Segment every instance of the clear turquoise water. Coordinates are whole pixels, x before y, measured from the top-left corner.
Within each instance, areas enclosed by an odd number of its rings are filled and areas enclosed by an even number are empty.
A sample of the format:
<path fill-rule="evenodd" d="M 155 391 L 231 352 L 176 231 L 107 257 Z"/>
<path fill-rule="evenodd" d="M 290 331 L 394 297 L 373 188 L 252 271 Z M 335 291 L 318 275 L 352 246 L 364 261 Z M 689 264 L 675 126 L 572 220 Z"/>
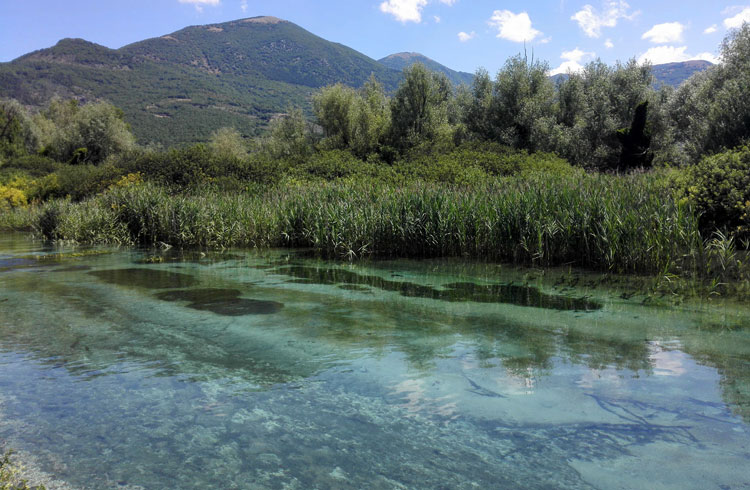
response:
<path fill-rule="evenodd" d="M 400 261 L 347 264 L 316 260 L 289 251 L 161 254 L 162 262 L 150 263 L 151 251 L 45 247 L 20 235 L 0 236 L 0 440 L 21 453 L 33 477 L 44 478 L 51 488 L 632 488 L 750 488 L 750 308 L 719 302 L 657 307 L 625 289 L 599 287 L 602 277 L 562 271 L 523 270 L 454 261 Z"/>

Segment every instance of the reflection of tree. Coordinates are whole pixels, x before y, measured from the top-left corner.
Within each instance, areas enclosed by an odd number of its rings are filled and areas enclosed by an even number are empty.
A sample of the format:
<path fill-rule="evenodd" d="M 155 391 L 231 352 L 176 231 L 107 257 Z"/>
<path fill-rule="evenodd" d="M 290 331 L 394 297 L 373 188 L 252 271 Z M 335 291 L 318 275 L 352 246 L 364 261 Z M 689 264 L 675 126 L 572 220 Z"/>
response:
<path fill-rule="evenodd" d="M 703 322 L 701 327 L 686 332 L 682 337 L 682 349 L 701 363 L 715 368 L 721 377 L 720 384 L 724 401 L 729 405 L 733 412 L 742 417 L 745 422 L 750 423 L 750 343 L 747 336 L 747 323 L 739 319 L 734 320 L 737 326 L 733 329 L 725 319 L 721 325 L 714 324 L 711 320 Z"/>
<path fill-rule="evenodd" d="M 64 274 L 42 280 L 37 274 L 17 275 L 6 290 L 21 302 L 13 308 L 20 312 L 10 321 L 10 308 L 0 312 L 5 344 L 15 343 L 34 356 L 65 367 L 77 375 L 99 375 L 125 361 L 147 365 L 157 374 L 188 376 L 199 379 L 235 376 L 261 388 L 312 376 L 337 363 L 361 356 L 377 356 L 393 351 L 401 352 L 411 368 L 425 372 L 434 370 L 438 359 L 453 355 L 458 342 L 467 345 L 480 368 L 501 366 L 511 375 L 527 379 L 551 372 L 557 359 L 597 370 L 612 368 L 651 372 L 649 339 L 680 339 L 680 349 L 702 363 L 718 369 L 725 401 L 746 420 L 750 422 L 750 350 L 745 339 L 745 328 L 698 328 L 683 312 L 649 309 L 657 321 L 660 315 L 681 315 L 678 322 L 626 320 L 617 313 L 558 312 L 555 321 L 544 321 L 547 310 L 481 301 L 494 291 L 483 286 L 446 288 L 424 285 L 397 277 L 389 279 L 322 263 L 317 267 L 275 267 L 273 279 L 306 280 L 302 285 L 275 287 L 251 286 L 194 275 L 147 273 L 142 285 L 159 283 L 183 291 L 195 276 L 195 295 L 202 291 L 217 293 L 219 287 L 258 292 L 288 305 L 274 317 L 274 335 L 257 331 L 249 319 L 203 315 L 182 307 L 182 303 L 158 302 L 155 290 L 129 290 L 129 294 L 112 294 L 114 286 L 81 283 L 74 290 L 64 281 L 57 282 Z M 134 267 L 108 277 L 113 282 L 128 282 L 139 270 Z M 337 288 L 346 284 L 364 286 L 364 291 Z M 306 284 L 327 285 L 331 288 L 308 288 Z M 138 305 L 124 303 L 128 298 Z"/>
<path fill-rule="evenodd" d="M 593 336 L 588 333 L 570 329 L 560 334 L 561 346 L 568 354 L 564 357 L 572 362 L 583 364 L 592 369 L 600 370 L 614 367 L 619 370 L 626 369 L 636 372 L 643 371 L 649 372 L 651 370 L 650 353 L 648 343 L 644 341 L 644 337 L 634 340 L 610 337 L 606 338 Z"/>

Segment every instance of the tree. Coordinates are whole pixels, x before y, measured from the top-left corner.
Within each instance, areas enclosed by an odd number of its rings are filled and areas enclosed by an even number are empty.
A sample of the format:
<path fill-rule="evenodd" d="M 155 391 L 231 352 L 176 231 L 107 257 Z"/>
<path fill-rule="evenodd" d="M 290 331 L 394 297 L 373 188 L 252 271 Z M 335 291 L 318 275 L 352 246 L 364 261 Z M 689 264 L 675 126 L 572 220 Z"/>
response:
<path fill-rule="evenodd" d="M 0 156 L 4 156 L 13 157 L 36 152 L 39 146 L 39 131 L 29 114 L 21 104 L 15 100 L 9 99 L 0 99 Z"/>
<path fill-rule="evenodd" d="M 354 127 L 358 109 L 359 96 L 355 89 L 339 83 L 331 86 L 323 87 L 313 98 L 313 107 L 318 123 L 322 128 L 326 139 L 327 147 L 341 149 L 349 147 L 353 139 Z"/>
<path fill-rule="evenodd" d="M 638 104 L 645 100 L 651 101 L 654 97 L 650 64 L 639 65 L 634 59 L 625 64 L 618 63 L 612 68 L 598 59 L 587 64 L 580 73 L 570 73 L 566 79 L 558 81 L 555 138 L 550 138 L 553 144 L 552 150 L 574 163 L 585 167 L 603 169 L 615 169 L 619 164 L 621 151 L 621 147 L 616 136 L 618 130 L 631 124 Z"/>
<path fill-rule="evenodd" d="M 707 154 L 712 154 L 742 145 L 750 138 L 750 25 L 745 23 L 742 27 L 729 33 L 723 42 L 721 50 L 722 63 L 694 76 L 679 87 L 669 102 L 669 110 L 673 124 L 672 128 L 675 144 L 681 158 L 685 163 L 694 164 Z"/>
<path fill-rule="evenodd" d="M 359 92 L 356 109 L 354 114 L 353 133 L 351 138 L 350 147 L 355 154 L 362 158 L 378 150 L 383 143 L 390 128 L 391 120 L 391 115 L 389 101 L 382 84 L 377 81 L 373 74 Z"/>
<path fill-rule="evenodd" d="M 404 150 L 430 140 L 437 134 L 439 127 L 447 122 L 447 114 L 446 105 L 453 89 L 450 82 L 444 74 L 430 72 L 422 63 L 416 63 L 404 69 L 404 79 L 398 88 L 391 102 L 391 139 L 395 147 Z"/>
<path fill-rule="evenodd" d="M 273 158 L 284 160 L 290 160 L 299 163 L 305 160 L 312 152 L 312 139 L 309 125 L 300 109 L 291 109 L 289 113 L 272 121 L 270 129 L 270 134 L 263 142 L 263 149 Z"/>
<path fill-rule="evenodd" d="M 248 148 L 241 134 L 234 128 L 224 127 L 217 130 L 212 134 L 209 145 L 214 155 L 223 160 L 242 159 L 248 157 Z"/>
<path fill-rule="evenodd" d="M 496 135 L 492 115 L 493 83 L 487 71 L 480 68 L 475 74 L 471 88 L 472 99 L 467 108 L 464 122 L 468 131 L 481 140 L 494 140 Z"/>
<path fill-rule="evenodd" d="M 387 132 L 390 121 L 390 110 L 383 86 L 372 76 L 359 91 L 345 85 L 339 84 L 322 88 L 313 98 L 313 106 L 317 122 L 323 130 L 325 137 L 321 145 L 327 149 L 347 149 L 362 158 L 378 150 Z"/>
<path fill-rule="evenodd" d="M 548 76 L 549 68 L 548 63 L 528 58 L 519 54 L 508 59 L 497 75 L 494 86 L 491 109 L 493 131 L 496 141 L 518 148 L 532 150 L 547 149 L 547 131 L 554 122 L 553 118 L 554 86 Z"/>
<path fill-rule="evenodd" d="M 48 155 L 58 160 L 76 164 L 99 164 L 112 155 L 130 150 L 135 147 L 135 140 L 121 110 L 106 102 L 93 103 L 81 106 L 74 102 L 61 102 L 56 100 L 52 102 L 43 116 L 45 120 L 41 125 L 51 132 L 45 150 Z"/>

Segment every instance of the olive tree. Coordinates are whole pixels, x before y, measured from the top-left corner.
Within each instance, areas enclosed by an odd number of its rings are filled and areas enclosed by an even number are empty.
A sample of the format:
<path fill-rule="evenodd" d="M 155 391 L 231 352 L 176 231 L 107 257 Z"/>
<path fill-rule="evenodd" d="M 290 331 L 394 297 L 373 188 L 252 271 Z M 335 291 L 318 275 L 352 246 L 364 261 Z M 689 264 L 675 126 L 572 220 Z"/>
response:
<path fill-rule="evenodd" d="M 395 147 L 404 150 L 434 138 L 440 131 L 441 126 L 447 125 L 447 104 L 452 94 L 452 85 L 444 74 L 429 71 L 425 66 L 419 63 L 415 63 L 404 70 L 404 78 L 391 101 L 391 141 Z"/>
<path fill-rule="evenodd" d="M 26 110 L 18 101 L 11 99 L 0 99 L 0 156 L 8 156 L 10 157 L 33 153 L 39 148 L 39 131 L 32 118 Z"/>
<path fill-rule="evenodd" d="M 48 155 L 58 160 L 78 164 L 99 164 L 112 155 L 130 150 L 135 147 L 135 140 L 121 110 L 106 102 L 91 103 L 81 106 L 74 102 L 53 101 L 43 116 L 46 120 L 41 123 L 49 133 L 45 150 Z"/>

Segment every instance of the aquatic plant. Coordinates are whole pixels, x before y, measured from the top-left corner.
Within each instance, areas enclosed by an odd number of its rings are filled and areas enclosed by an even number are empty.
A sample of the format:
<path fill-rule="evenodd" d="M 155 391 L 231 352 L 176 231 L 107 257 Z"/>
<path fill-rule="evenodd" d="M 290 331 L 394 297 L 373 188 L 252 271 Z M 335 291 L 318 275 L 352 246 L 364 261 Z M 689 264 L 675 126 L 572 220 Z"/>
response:
<path fill-rule="evenodd" d="M 134 243 L 151 245 L 162 242 L 181 247 L 309 247 L 328 257 L 352 258 L 366 256 L 415 258 L 457 256 L 540 265 L 568 264 L 618 272 L 660 272 L 694 268 L 703 246 L 694 212 L 687 203 L 674 202 L 660 178 L 654 176 L 556 175 L 534 174 L 525 176 L 489 179 L 484 183 L 468 186 L 414 182 L 400 185 L 375 181 L 306 182 L 290 181 L 244 193 L 171 194 L 163 188 L 149 184 L 117 188 L 78 204 L 62 200 L 44 205 L 35 226 L 41 236 L 90 243 Z"/>
<path fill-rule="evenodd" d="M 0 458 L 0 490 L 45 490 L 44 485 L 36 486 L 29 486 L 28 481 L 22 478 L 21 474 L 24 468 L 11 459 L 13 452 L 12 450 L 7 450 Z"/>

